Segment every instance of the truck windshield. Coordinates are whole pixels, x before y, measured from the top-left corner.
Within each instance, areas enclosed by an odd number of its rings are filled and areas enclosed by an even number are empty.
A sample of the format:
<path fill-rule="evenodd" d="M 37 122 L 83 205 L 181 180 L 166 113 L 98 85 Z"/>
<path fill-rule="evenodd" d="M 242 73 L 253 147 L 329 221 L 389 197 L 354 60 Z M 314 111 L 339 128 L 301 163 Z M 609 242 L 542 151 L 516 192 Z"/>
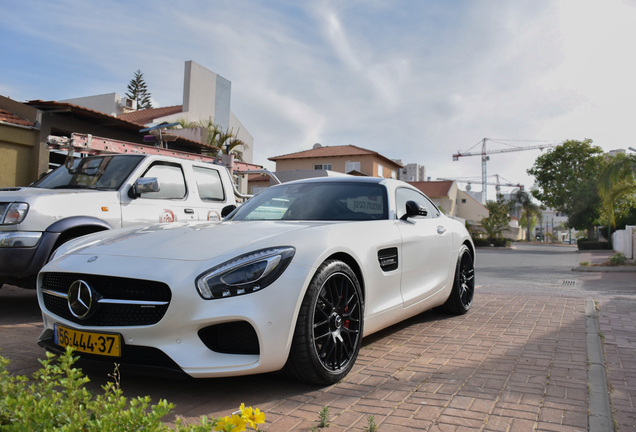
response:
<path fill-rule="evenodd" d="M 106 156 L 99 156 L 75 159 L 70 169 L 63 166 L 59 167 L 32 185 L 34 187 L 52 189 L 83 189 L 118 190 L 143 158 L 143 155 L 119 156 L 110 155 Z"/>

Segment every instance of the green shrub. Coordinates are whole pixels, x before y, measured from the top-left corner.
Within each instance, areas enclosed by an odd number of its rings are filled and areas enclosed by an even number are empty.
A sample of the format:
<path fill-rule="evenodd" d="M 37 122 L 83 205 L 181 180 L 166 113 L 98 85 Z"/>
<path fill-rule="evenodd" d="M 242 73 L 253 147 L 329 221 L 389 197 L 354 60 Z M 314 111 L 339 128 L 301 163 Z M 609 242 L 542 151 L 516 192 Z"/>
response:
<path fill-rule="evenodd" d="M 619 252 L 614 255 L 613 255 L 608 258 L 611 265 L 614 266 L 620 266 L 624 264 L 626 262 L 627 258 L 624 254 Z"/>
<path fill-rule="evenodd" d="M 609 250 L 610 248 L 608 241 L 600 241 L 588 239 L 577 239 L 577 245 L 579 250 Z"/>
<path fill-rule="evenodd" d="M 499 247 L 503 247 L 508 246 L 511 242 L 511 240 L 510 239 L 500 238 L 493 238 L 495 239 L 490 239 L 491 242 L 494 246 Z"/>
<path fill-rule="evenodd" d="M 473 238 L 473 242 L 475 246 L 488 246 L 490 245 L 490 241 L 486 240 L 488 239 L 478 238 Z"/>
<path fill-rule="evenodd" d="M 0 355 L 0 431 L 63 431 L 67 432 L 112 431 L 173 431 L 181 432 L 192 431 L 201 432 L 214 430 L 221 431 L 242 431 L 249 427 L 256 429 L 266 418 L 259 410 L 241 406 L 240 413 L 217 419 L 202 417 L 199 424 L 183 425 L 178 418 L 174 427 L 163 424 L 160 419 L 170 412 L 175 406 L 162 399 L 155 405 L 150 405 L 151 400 L 149 396 L 126 399 L 119 386 L 117 369 L 114 375 L 115 381 L 102 386 L 104 392 L 100 395 L 94 395 L 83 386 L 91 380 L 72 366 L 79 357 L 73 357 L 73 349 L 69 348 L 54 364 L 55 355 L 47 353 L 47 360 L 40 360 L 42 368 L 33 374 L 33 379 L 29 380 L 26 376 L 12 376 L 5 367 L 11 362 Z"/>

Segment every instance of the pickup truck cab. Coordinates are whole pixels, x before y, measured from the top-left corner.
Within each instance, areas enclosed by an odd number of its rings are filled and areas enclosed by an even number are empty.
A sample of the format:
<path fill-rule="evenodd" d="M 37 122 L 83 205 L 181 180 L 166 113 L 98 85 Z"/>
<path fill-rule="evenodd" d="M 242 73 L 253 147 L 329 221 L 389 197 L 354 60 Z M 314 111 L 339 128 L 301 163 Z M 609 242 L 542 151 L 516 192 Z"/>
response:
<path fill-rule="evenodd" d="M 34 288 L 37 274 L 60 245 L 77 237 L 104 230 L 127 226 L 190 221 L 218 221 L 236 206 L 233 183 L 229 171 L 222 165 L 154 155 L 132 154 L 107 154 L 82 158 L 77 158 L 56 169 L 29 187 L 0 188 L 0 285 L 8 283 L 26 288 Z"/>

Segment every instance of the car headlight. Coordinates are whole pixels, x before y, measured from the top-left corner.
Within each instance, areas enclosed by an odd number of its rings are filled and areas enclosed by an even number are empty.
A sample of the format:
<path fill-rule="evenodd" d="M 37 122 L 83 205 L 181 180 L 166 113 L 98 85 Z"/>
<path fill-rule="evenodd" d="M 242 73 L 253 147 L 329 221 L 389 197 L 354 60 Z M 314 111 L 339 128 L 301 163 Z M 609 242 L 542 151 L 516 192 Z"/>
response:
<path fill-rule="evenodd" d="M 6 209 L 3 216 L 0 214 L 1 219 L 0 220 L 3 225 L 17 224 L 21 222 L 25 217 L 28 211 L 29 207 L 28 203 L 11 203 Z"/>
<path fill-rule="evenodd" d="M 278 247 L 259 250 L 245 254 L 219 265 L 200 275 L 196 281 L 196 286 L 199 293 L 204 299 L 216 299 L 248 294 L 264 288 L 274 282 L 284 271 L 291 261 L 295 253 L 295 247 Z"/>

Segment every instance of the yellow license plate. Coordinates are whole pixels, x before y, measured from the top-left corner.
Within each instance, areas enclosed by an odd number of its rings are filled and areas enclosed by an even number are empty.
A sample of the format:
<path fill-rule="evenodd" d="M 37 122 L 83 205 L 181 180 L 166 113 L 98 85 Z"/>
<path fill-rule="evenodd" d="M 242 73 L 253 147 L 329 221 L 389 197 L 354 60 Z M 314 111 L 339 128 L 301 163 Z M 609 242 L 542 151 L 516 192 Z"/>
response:
<path fill-rule="evenodd" d="M 121 357 L 121 336 L 118 334 L 111 334 L 81 331 L 76 330 L 56 324 L 54 326 L 54 343 L 63 347 L 75 347 L 78 352 L 107 356 L 117 357 Z"/>

